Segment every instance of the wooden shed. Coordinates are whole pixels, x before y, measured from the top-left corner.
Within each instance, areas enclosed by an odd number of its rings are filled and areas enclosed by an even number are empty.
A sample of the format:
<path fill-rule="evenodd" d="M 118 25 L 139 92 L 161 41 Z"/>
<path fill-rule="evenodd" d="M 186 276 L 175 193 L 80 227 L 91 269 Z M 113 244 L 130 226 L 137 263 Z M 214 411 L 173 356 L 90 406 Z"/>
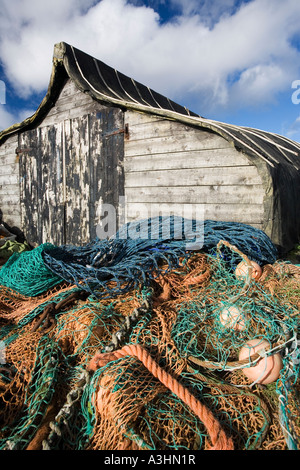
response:
<path fill-rule="evenodd" d="M 69 243 L 78 245 L 84 244 L 94 237 L 106 203 L 115 207 L 119 222 L 126 222 L 151 215 L 174 213 L 186 217 L 194 216 L 195 208 L 202 208 L 204 219 L 241 222 L 262 229 L 284 252 L 299 242 L 300 226 L 299 202 L 300 198 L 300 144 L 281 136 L 260 130 L 227 124 L 203 118 L 83 52 L 65 43 L 59 43 L 54 46 L 53 65 L 48 92 L 34 115 L 22 122 L 14 125 L 0 133 L 0 208 L 7 223 L 21 228 L 30 242 L 38 244 L 49 242 L 59 245 Z"/>

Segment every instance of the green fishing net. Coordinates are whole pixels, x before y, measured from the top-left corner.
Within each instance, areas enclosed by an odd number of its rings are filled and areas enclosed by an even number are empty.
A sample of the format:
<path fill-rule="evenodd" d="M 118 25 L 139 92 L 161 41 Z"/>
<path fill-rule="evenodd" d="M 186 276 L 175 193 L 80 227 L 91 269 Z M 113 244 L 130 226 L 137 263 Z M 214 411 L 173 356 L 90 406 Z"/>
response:
<path fill-rule="evenodd" d="M 63 281 L 60 276 L 53 274 L 43 261 L 42 256 L 43 251 L 46 249 L 51 252 L 55 248 L 52 244 L 45 243 L 30 251 L 18 252 L 14 253 L 7 261 L 0 271 L 0 286 L 6 286 L 25 296 L 36 296 L 42 293 Z"/>
<path fill-rule="evenodd" d="M 211 412 L 237 450 L 286 450 L 299 448 L 300 417 L 299 406 L 299 295 L 295 295 L 299 286 L 299 268 L 284 262 L 264 266 L 261 278 L 237 277 L 234 269 L 223 256 L 200 253 L 183 260 L 179 266 L 152 281 L 112 298 L 99 299 L 91 295 L 80 297 L 80 288 L 76 285 L 60 291 L 58 286 L 47 296 L 34 297 L 37 303 L 30 309 L 31 301 L 6 290 L 0 299 L 3 309 L 0 316 L 1 340 L 5 348 L 5 363 L 0 365 L 0 449 L 106 450 L 203 450 L 209 447 L 209 430 L 178 395 L 166 387 L 138 358 L 129 355 L 110 361 L 93 371 L 87 372 L 87 366 L 96 353 L 119 350 L 124 345 L 141 344 L 157 364 L 174 378 Z M 273 382 L 265 384 L 249 380 L 243 371 L 248 365 L 239 361 L 240 350 L 247 341 L 257 338 L 265 339 L 269 345 L 264 355 L 280 354 L 282 362 L 280 374 Z M 19 316 L 11 316 L 17 301 L 26 307 Z M 239 313 L 237 317 L 228 316 L 231 306 Z M 9 303 L 7 298 L 14 296 L 14 302 Z"/>

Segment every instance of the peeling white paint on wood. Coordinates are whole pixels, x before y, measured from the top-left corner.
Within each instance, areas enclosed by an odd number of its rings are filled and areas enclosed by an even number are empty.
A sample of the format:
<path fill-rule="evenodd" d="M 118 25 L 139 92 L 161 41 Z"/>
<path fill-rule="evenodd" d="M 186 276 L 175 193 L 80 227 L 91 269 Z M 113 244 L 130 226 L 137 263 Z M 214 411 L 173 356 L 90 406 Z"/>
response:
<path fill-rule="evenodd" d="M 21 226 L 20 207 L 19 171 L 19 165 L 16 153 L 16 149 L 18 145 L 18 136 L 15 135 L 8 138 L 0 147 L 0 165 L 1 169 L 0 174 L 0 208 L 3 214 L 3 220 L 10 225 Z"/>
<path fill-rule="evenodd" d="M 182 185 L 173 187 L 169 186 L 156 187 L 154 192 L 153 187 L 142 187 L 137 191 L 136 187 L 126 187 L 126 196 L 128 204 L 140 202 L 143 203 L 171 203 L 175 201 L 181 204 L 188 203 L 209 204 L 240 204 L 240 200 L 245 204 L 254 204 L 263 205 L 264 194 L 262 194 L 260 185 L 231 185 L 181 186 Z"/>
<path fill-rule="evenodd" d="M 206 130 L 200 130 L 172 120 L 134 111 L 123 111 L 99 103 L 77 89 L 74 83 L 68 80 L 56 103 L 39 126 L 35 129 L 10 138 L 0 147 L 0 162 L 2 166 L 0 177 L 0 203 L 6 219 L 10 213 L 15 224 L 26 227 L 32 241 L 41 243 L 47 241 L 57 244 L 67 243 L 84 244 L 96 235 L 96 225 L 102 221 L 104 204 L 112 204 L 116 209 L 116 215 L 123 223 L 137 218 L 143 214 L 169 214 L 175 210 L 180 215 L 184 206 L 189 218 L 196 206 L 203 206 L 205 218 L 228 221 L 239 221 L 261 228 L 263 223 L 265 190 L 259 173 L 251 158 L 233 148 L 231 144 L 220 136 Z M 28 150 L 20 154 L 20 176 L 18 157 L 15 153 L 17 146 Z M 124 135 L 124 122 L 128 125 L 129 135 Z"/>
<path fill-rule="evenodd" d="M 61 122 L 47 126 L 43 125 L 33 130 L 20 133 L 20 146 L 31 150 L 20 153 L 20 168 L 22 176 L 21 192 L 22 226 L 27 228 L 26 234 L 30 241 L 40 243 L 49 242 L 59 245 L 66 243 L 77 245 L 84 244 L 96 236 L 96 228 L 101 219 L 102 211 L 102 202 L 117 205 L 117 200 L 124 186 L 122 161 L 123 157 L 123 135 L 114 135 L 116 127 L 123 126 L 123 112 L 115 108 L 108 108 L 98 104 L 98 111 L 71 119 L 65 119 Z"/>
<path fill-rule="evenodd" d="M 203 205 L 205 218 L 214 220 L 238 221 L 262 227 L 264 213 L 263 202 L 265 194 L 261 178 L 256 167 L 246 155 L 236 150 L 223 138 L 207 131 L 191 128 L 180 123 L 135 112 L 127 111 L 125 120 L 129 127 L 129 140 L 125 140 L 125 156 L 124 160 L 125 178 L 126 211 L 128 220 L 135 220 L 143 213 L 150 213 L 154 216 L 174 211 L 181 215 L 183 205 L 185 205 L 188 218 L 193 207 Z"/>
<path fill-rule="evenodd" d="M 261 224 L 260 209 L 260 205 L 237 204 L 233 205 L 219 204 L 201 204 L 195 202 L 191 204 L 173 202 L 175 203 L 127 203 L 127 221 L 132 221 L 141 218 L 154 217 L 160 215 L 164 216 L 173 215 L 182 216 L 188 218 L 192 218 L 195 213 L 203 215 L 205 219 L 217 220 L 229 222 L 239 222 L 249 224 Z"/>

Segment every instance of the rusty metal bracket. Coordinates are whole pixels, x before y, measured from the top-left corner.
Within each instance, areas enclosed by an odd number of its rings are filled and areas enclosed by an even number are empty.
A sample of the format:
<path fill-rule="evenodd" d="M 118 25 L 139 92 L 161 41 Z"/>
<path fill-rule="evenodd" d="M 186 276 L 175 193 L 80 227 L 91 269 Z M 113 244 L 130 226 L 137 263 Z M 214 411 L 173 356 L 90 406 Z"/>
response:
<path fill-rule="evenodd" d="M 28 153 L 33 149 L 31 148 L 17 147 L 15 151 L 16 154 L 19 155 L 22 153 Z"/>
<path fill-rule="evenodd" d="M 125 138 L 125 139 L 129 139 L 129 125 L 127 124 L 126 123 L 124 129 L 119 129 L 111 133 L 103 134 L 103 137 L 107 138 L 112 136 L 120 134 L 124 134 Z"/>

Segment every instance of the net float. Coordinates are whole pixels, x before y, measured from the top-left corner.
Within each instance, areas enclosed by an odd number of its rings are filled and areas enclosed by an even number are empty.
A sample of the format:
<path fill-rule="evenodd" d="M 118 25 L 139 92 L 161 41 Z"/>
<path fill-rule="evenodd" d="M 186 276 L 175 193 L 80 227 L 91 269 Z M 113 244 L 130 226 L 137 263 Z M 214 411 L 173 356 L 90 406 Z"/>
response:
<path fill-rule="evenodd" d="M 245 316 L 238 307 L 231 305 L 233 306 L 223 308 L 223 309 L 220 315 L 220 322 L 224 327 L 231 328 L 238 331 L 243 331 L 246 327 L 246 320 Z"/>
<path fill-rule="evenodd" d="M 251 266 L 245 261 L 241 261 L 237 266 L 235 270 L 235 275 L 238 277 L 246 277 L 249 273 L 254 280 L 258 280 L 260 278 L 262 274 L 262 270 L 261 266 L 257 263 L 253 261 L 250 261 Z"/>
<path fill-rule="evenodd" d="M 250 357 L 261 350 L 262 357 L 251 367 L 246 367 L 242 369 L 245 376 L 252 382 L 263 384 L 269 384 L 276 381 L 279 377 L 283 364 L 280 353 L 276 353 L 271 355 L 266 355 L 263 350 L 267 351 L 270 347 L 269 342 L 261 338 L 257 338 L 249 341 L 241 348 L 239 355 L 239 362 L 248 358 L 250 364 Z"/>

